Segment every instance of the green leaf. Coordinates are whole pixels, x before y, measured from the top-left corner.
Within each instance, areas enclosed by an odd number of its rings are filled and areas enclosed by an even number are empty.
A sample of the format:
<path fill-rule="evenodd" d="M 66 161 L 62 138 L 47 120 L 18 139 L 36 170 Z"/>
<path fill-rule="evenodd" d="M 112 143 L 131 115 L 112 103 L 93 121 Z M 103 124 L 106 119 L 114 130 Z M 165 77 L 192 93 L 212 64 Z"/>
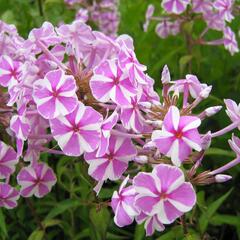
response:
<path fill-rule="evenodd" d="M 162 235 L 158 238 L 155 240 L 172 240 L 179 239 L 184 237 L 184 235 L 183 231 L 182 226 L 179 225 L 179 226 L 172 227 L 168 232 Z"/>
<path fill-rule="evenodd" d="M 206 155 L 218 155 L 230 157 L 234 157 L 235 155 L 236 154 L 232 151 L 225 150 L 218 148 L 210 148 L 206 151 Z"/>
<path fill-rule="evenodd" d="M 232 225 L 238 227 L 240 227 L 240 225 L 239 216 L 236 216 L 224 214 L 216 214 L 216 215 L 212 217 L 211 222 L 211 224 L 216 225 L 220 225 L 225 224 Z"/>
<path fill-rule="evenodd" d="M 228 192 L 221 197 L 217 199 L 217 200 L 210 204 L 206 211 L 203 211 L 202 215 L 200 216 L 199 223 L 199 227 L 201 234 L 204 234 L 207 228 L 209 223 L 214 215 L 218 209 L 223 203 L 231 193 L 233 189 L 230 189 Z"/>
<path fill-rule="evenodd" d="M 32 233 L 29 237 L 28 240 L 42 240 L 44 238 L 44 234 L 45 234 L 43 230 L 36 230 L 33 232 Z"/>
<path fill-rule="evenodd" d="M 45 220 L 48 220 L 53 218 L 60 214 L 61 214 L 70 209 L 80 206 L 81 204 L 79 200 L 69 199 L 67 200 L 65 200 L 57 204 L 56 207 L 53 208 L 46 217 Z"/>
<path fill-rule="evenodd" d="M 94 227 L 94 230 L 97 236 L 99 236 L 99 239 L 106 239 L 107 229 L 110 219 L 110 214 L 107 208 L 102 208 L 99 210 L 95 209 L 97 208 L 92 208 L 90 211 L 89 216 L 92 223 Z"/>

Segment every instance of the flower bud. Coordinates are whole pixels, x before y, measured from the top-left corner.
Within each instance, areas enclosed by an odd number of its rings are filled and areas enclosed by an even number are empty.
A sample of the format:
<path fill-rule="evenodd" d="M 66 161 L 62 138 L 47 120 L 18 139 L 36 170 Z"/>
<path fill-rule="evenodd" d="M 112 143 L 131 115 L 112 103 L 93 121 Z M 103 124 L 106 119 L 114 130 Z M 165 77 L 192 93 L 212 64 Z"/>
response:
<path fill-rule="evenodd" d="M 142 156 L 136 156 L 134 159 L 135 162 L 142 164 L 144 164 L 148 162 L 148 157 L 144 155 L 140 155 Z"/>
<path fill-rule="evenodd" d="M 210 131 L 208 132 L 203 136 L 201 140 L 202 140 L 202 141 L 201 145 L 203 150 L 205 150 L 209 148 L 211 144 L 211 132 Z"/>
<path fill-rule="evenodd" d="M 208 98 L 212 89 L 212 86 L 209 86 L 205 88 L 200 92 L 200 97 L 204 99 Z"/>
<path fill-rule="evenodd" d="M 162 127 L 162 121 L 160 120 L 153 121 L 151 120 L 146 120 L 145 122 L 148 124 L 152 125 L 153 127 L 160 128 Z"/>
<path fill-rule="evenodd" d="M 213 106 L 215 107 L 210 107 L 204 110 L 206 111 L 204 111 L 206 114 L 206 116 L 210 117 L 214 115 L 219 112 L 222 108 L 222 106 Z"/>
<path fill-rule="evenodd" d="M 167 65 L 165 65 L 162 72 L 161 79 L 162 84 L 164 85 L 169 83 L 171 79 L 170 77 L 170 73 Z"/>
<path fill-rule="evenodd" d="M 153 141 L 150 141 L 144 145 L 143 148 L 143 149 L 148 150 L 150 150 L 156 147 Z"/>
<path fill-rule="evenodd" d="M 149 102 L 140 102 L 139 105 L 140 106 L 144 108 L 150 109 L 152 106 L 153 105 Z"/>
<path fill-rule="evenodd" d="M 218 174 L 215 176 L 215 180 L 217 183 L 221 183 L 226 182 L 232 179 L 232 176 L 223 174 Z"/>

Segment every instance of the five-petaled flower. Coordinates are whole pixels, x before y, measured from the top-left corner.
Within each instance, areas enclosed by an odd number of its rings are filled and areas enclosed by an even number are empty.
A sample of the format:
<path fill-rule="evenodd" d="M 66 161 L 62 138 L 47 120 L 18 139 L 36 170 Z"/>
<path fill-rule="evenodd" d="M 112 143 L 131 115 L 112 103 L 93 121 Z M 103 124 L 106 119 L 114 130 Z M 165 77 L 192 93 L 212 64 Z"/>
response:
<path fill-rule="evenodd" d="M 152 216 L 156 214 L 163 224 L 171 224 L 174 220 L 192 209 L 196 202 L 196 195 L 192 185 L 188 182 L 185 182 L 183 172 L 177 167 L 164 164 L 160 164 L 155 167 L 151 173 L 146 173 L 142 172 L 135 176 L 133 180 L 133 185 L 138 195 L 135 198 L 135 203 L 136 207 L 144 213 L 148 215 Z"/>
<path fill-rule="evenodd" d="M 200 119 L 194 116 L 180 116 L 179 109 L 175 106 L 170 106 L 169 110 L 164 119 L 162 126 L 162 130 L 157 130 L 153 131 L 152 136 L 152 140 L 156 145 L 160 152 L 171 158 L 173 165 L 180 166 L 183 161 L 187 159 L 190 154 L 192 149 L 199 151 L 201 150 L 201 139 L 199 133 L 197 129 L 201 123 Z"/>
<path fill-rule="evenodd" d="M 54 186 L 56 182 L 56 178 L 54 173 L 52 169 L 44 163 L 35 163 L 27 167 L 22 168 L 17 177 L 18 184 L 21 186 L 20 194 L 24 197 L 29 197 L 34 195 L 39 198 L 40 198 L 44 196 L 50 192 L 52 187 Z"/>
<path fill-rule="evenodd" d="M 19 199 L 20 195 L 19 196 L 19 191 L 12 187 L 8 184 L 6 183 L 2 183 L 1 181 L 0 186 L 0 207 L 4 207 L 8 209 L 11 209 L 17 206 L 17 200 Z"/>

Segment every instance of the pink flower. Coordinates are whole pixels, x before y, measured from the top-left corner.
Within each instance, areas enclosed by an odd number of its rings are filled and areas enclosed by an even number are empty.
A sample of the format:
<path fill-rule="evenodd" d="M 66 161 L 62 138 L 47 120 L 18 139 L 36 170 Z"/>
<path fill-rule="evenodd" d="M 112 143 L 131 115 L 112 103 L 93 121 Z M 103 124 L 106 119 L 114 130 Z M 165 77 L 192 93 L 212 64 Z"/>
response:
<path fill-rule="evenodd" d="M 180 14 L 186 10 L 187 6 L 190 2 L 190 0 L 163 0 L 162 2 L 162 6 L 165 10 L 166 11 L 169 13 Z"/>
<path fill-rule="evenodd" d="M 240 139 L 237 137 L 233 135 L 232 134 L 232 139 L 230 140 L 228 140 L 228 142 L 231 148 L 237 155 L 238 156 L 240 156 Z"/>
<path fill-rule="evenodd" d="M 221 31 L 225 28 L 225 24 L 226 25 L 224 20 L 222 16 L 218 15 L 220 14 L 213 11 L 209 11 L 204 13 L 203 14 L 204 20 L 206 21 L 208 28 L 216 30 Z"/>
<path fill-rule="evenodd" d="M 49 119 L 55 118 L 61 115 L 66 115 L 72 112 L 76 108 L 78 101 L 76 94 L 76 86 L 74 78 L 71 76 L 65 75 L 62 70 L 55 70 L 47 73 L 44 79 L 41 79 L 35 82 L 34 85 L 33 97 L 35 102 L 37 106 L 38 111 L 44 118 Z"/>
<path fill-rule="evenodd" d="M 94 97 L 98 100 L 102 102 L 106 102 L 111 99 L 114 103 L 121 105 L 129 105 L 132 96 L 136 95 L 136 90 L 130 80 L 127 72 L 122 70 L 119 65 L 116 59 L 112 59 L 114 60 L 109 60 L 104 62 L 94 69 L 94 74 L 90 81 L 90 86 Z"/>
<path fill-rule="evenodd" d="M 155 29 L 156 34 L 161 38 L 165 39 L 166 38 L 171 34 L 171 29 L 170 31 L 171 26 L 171 22 L 167 20 L 163 20 L 159 23 L 158 23 Z"/>
<path fill-rule="evenodd" d="M 17 154 L 16 153 L 13 149 L 13 148 L 5 144 L 4 142 L 0 141 L 0 179 L 3 179 L 9 177 L 15 170 L 15 166 L 18 162 Z"/>
<path fill-rule="evenodd" d="M 89 14 L 87 9 L 81 8 L 80 8 L 77 13 L 75 18 L 77 19 L 75 20 L 79 20 L 85 23 L 86 22 L 88 21 L 89 15 L 88 17 Z"/>
<path fill-rule="evenodd" d="M 4 55 L 0 57 L 0 85 L 7 88 L 12 81 L 16 81 L 20 76 L 21 71 L 20 70 L 20 62 L 14 61 L 9 57 L 5 55 Z"/>
<path fill-rule="evenodd" d="M 97 180 L 102 181 L 107 179 L 114 180 L 119 179 L 128 167 L 128 162 L 132 160 L 136 154 L 136 150 L 130 139 L 121 137 L 111 136 L 109 142 L 109 146 L 106 154 L 101 157 L 96 157 L 96 151 L 91 153 L 87 153 L 83 156 L 89 165 L 88 174 Z"/>
<path fill-rule="evenodd" d="M 123 227 L 132 223 L 134 219 L 134 217 L 139 213 L 134 205 L 134 201 L 136 194 L 136 192 L 133 186 L 130 186 L 126 187 L 126 185 L 129 179 L 129 176 L 124 179 L 124 180 L 121 185 L 118 192 L 114 191 L 112 198 L 111 205 L 115 215 L 114 220 L 115 224 L 120 227 Z"/>
<path fill-rule="evenodd" d="M 101 137 L 99 145 L 96 156 L 99 157 L 103 156 L 106 152 L 108 148 L 109 144 L 109 140 L 111 133 L 112 128 L 116 125 L 117 122 L 119 117 L 117 111 L 114 111 L 111 115 L 111 116 L 105 119 L 102 124 L 101 129 Z"/>
<path fill-rule="evenodd" d="M 28 119 L 24 116 L 18 115 L 14 115 L 11 119 L 10 124 L 10 128 L 15 134 L 17 138 L 22 140 L 26 140 L 29 134 L 31 129 Z"/>
<path fill-rule="evenodd" d="M 192 0 L 192 10 L 197 13 L 206 13 L 212 10 L 213 7 L 212 0 Z"/>
<path fill-rule="evenodd" d="M 20 192 L 21 196 L 25 197 L 29 197 L 33 195 L 34 195 L 39 198 L 43 197 L 44 196 L 50 192 L 52 187 L 54 186 L 56 182 L 56 178 L 54 173 L 53 170 L 44 163 L 36 163 L 26 167 L 22 168 L 17 176 L 17 180 L 19 185 L 21 186 L 21 190 Z"/>
<path fill-rule="evenodd" d="M 171 106 L 163 121 L 162 130 L 157 130 L 153 131 L 152 136 L 152 140 L 156 145 L 160 152 L 171 158 L 173 165 L 180 166 L 183 161 L 190 155 L 192 149 L 195 149 L 197 151 L 201 151 L 201 139 L 199 133 L 197 129 L 201 123 L 200 119 L 196 117 L 192 116 L 180 116 L 179 109 L 175 106 Z"/>
<path fill-rule="evenodd" d="M 227 109 L 226 112 L 228 116 L 234 124 L 235 121 L 236 122 L 240 122 L 240 104 L 237 105 L 236 102 L 230 99 L 225 99 L 224 102 L 225 104 Z M 240 128 L 240 123 L 239 125 L 239 130 Z"/>
<path fill-rule="evenodd" d="M 139 63 L 133 50 L 129 49 L 126 45 L 125 47 L 121 47 L 121 50 L 118 57 L 121 69 L 127 69 L 129 74 L 129 78 L 131 82 L 135 85 L 136 84 L 147 84 L 146 82 L 146 78 L 144 72 L 147 68 L 143 65 Z"/>
<path fill-rule="evenodd" d="M 54 30 L 54 26 L 49 22 L 44 22 L 40 28 L 34 28 L 29 34 L 28 38 L 30 41 L 36 43 L 34 42 L 41 41 L 43 44 L 47 46 L 53 45 L 60 42 L 60 38 L 59 38 Z"/>
<path fill-rule="evenodd" d="M 141 96 L 141 94 L 138 94 L 138 96 L 132 97 L 131 100 L 131 104 L 122 107 L 121 109 L 121 113 L 120 118 L 123 125 L 127 130 L 131 130 L 131 129 L 135 132 L 140 132 L 143 130 L 144 126 L 145 120 L 140 110 L 139 104 Z"/>
<path fill-rule="evenodd" d="M 141 212 L 137 217 L 136 215 L 136 220 L 138 224 L 142 224 L 145 220 L 144 227 L 146 232 L 146 236 L 152 236 L 155 230 L 159 231 L 163 231 L 165 228 L 163 224 L 161 222 L 161 218 L 160 220 L 158 214 L 152 215 L 154 216 L 149 216 Z"/>
<path fill-rule="evenodd" d="M 230 22 L 234 19 L 234 15 L 233 17 L 232 12 L 233 8 L 234 0 L 216 0 L 213 5 L 214 7 L 219 13 L 226 21 Z"/>
<path fill-rule="evenodd" d="M 58 118 L 50 120 L 50 125 L 53 136 L 62 150 L 66 155 L 73 156 L 79 156 L 85 152 L 91 152 L 97 149 L 100 139 L 101 135 L 100 130 L 102 122 L 102 116 L 96 111 L 91 107 L 87 107 L 83 105 L 80 101 L 77 106 L 73 112 L 65 116 L 59 116 Z"/>
<path fill-rule="evenodd" d="M 145 33 L 147 30 L 152 16 L 153 16 L 155 8 L 153 4 L 149 4 L 145 14 L 145 22 L 143 26 Z"/>
<path fill-rule="evenodd" d="M 148 215 L 152 216 L 156 214 L 158 218 L 161 222 L 165 224 L 169 224 L 173 222 L 176 218 L 180 217 L 184 213 L 190 211 L 196 202 L 196 195 L 192 185 L 184 180 L 184 174 L 179 168 L 172 166 L 164 164 L 160 164 L 155 167 L 151 173 L 139 173 L 134 177 L 133 181 L 133 185 L 137 193 L 135 200 L 135 206 L 144 213 Z"/>
<path fill-rule="evenodd" d="M 20 196 L 18 191 L 14 188 L 9 185 L 9 184 L 0 182 L 0 207 L 4 207 L 8 209 L 11 209 L 16 207 L 17 205 L 17 200 L 18 200 Z"/>
<path fill-rule="evenodd" d="M 234 55 L 234 54 L 239 52 L 238 43 L 237 43 L 235 34 L 231 29 L 230 27 L 226 27 L 224 30 L 224 43 L 225 49 L 226 49 L 232 54 L 230 55 Z"/>
<path fill-rule="evenodd" d="M 62 25 L 56 30 L 58 34 L 66 43 L 70 43 L 74 49 L 76 54 L 77 59 L 82 58 L 82 52 L 86 47 L 87 45 L 92 44 L 95 39 L 95 37 L 92 32 L 91 28 L 80 20 L 76 20 L 71 24 L 64 24 Z"/>

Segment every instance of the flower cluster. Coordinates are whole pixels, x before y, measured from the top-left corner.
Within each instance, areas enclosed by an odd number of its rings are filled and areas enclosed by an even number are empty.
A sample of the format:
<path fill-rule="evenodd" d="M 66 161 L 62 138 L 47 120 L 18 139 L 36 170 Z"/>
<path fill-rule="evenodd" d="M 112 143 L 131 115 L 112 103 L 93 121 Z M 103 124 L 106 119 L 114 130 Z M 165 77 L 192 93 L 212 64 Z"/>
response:
<path fill-rule="evenodd" d="M 154 16 L 155 7 L 151 3 L 148 7 L 146 13 L 146 20 L 144 24 L 144 31 L 147 31 L 150 21 L 157 21 L 158 23 L 155 29 L 157 35 L 161 38 L 166 38 L 171 35 L 176 35 L 181 32 L 184 31 L 185 25 L 195 21 L 199 21 L 199 19 L 205 22 L 206 27 L 198 36 L 191 40 L 189 44 L 212 45 L 223 45 L 230 53 L 232 55 L 240 51 L 239 50 L 238 45 L 235 34 L 231 28 L 228 24 L 234 19 L 236 15 L 239 15 L 240 6 L 233 0 L 163 0 L 161 5 L 164 11 L 164 14 L 160 16 Z M 223 36 L 221 39 L 211 40 L 212 41 L 207 40 L 207 33 L 211 30 L 222 32 Z"/>
<path fill-rule="evenodd" d="M 119 13 L 118 8 L 119 0 L 105 0 L 95 1 L 91 4 L 90 5 L 89 1 L 83 0 L 65 0 L 65 2 L 72 10 L 72 8 L 76 10 L 76 14 L 75 19 L 83 21 L 84 23 L 88 22 L 92 22 L 98 27 L 99 31 L 100 31 L 107 35 L 112 37 L 116 37 L 117 35 L 118 28 L 119 24 Z"/>
<path fill-rule="evenodd" d="M 19 197 L 42 197 L 49 193 L 56 182 L 56 177 L 51 167 L 41 160 L 41 153 L 57 154 L 77 157 L 88 164 L 88 173 L 96 182 L 95 190 L 97 195 L 106 181 L 123 181 L 118 191 L 113 192 L 111 206 L 115 215 L 114 220 L 117 225 L 122 227 L 132 223 L 135 219 L 139 224 L 144 222 L 147 236 L 153 234 L 155 230 L 160 231 L 164 230 L 164 225 L 171 223 L 193 208 L 196 202 L 196 186 L 228 181 L 231 177 L 222 173 L 240 162 L 240 140 L 235 136 L 228 142 L 238 157 L 222 167 L 211 171 L 200 172 L 199 167 L 210 144 L 212 138 L 218 137 L 236 128 L 240 128 L 240 108 L 232 99 L 225 100 L 228 115 L 232 122 L 229 126 L 216 132 L 200 133 L 199 127 L 202 121 L 218 112 L 222 106 L 214 106 L 197 113 L 195 109 L 204 99 L 208 98 L 212 87 L 201 83 L 195 75 L 188 75 L 183 79 L 172 81 L 167 65 L 163 69 L 161 81 L 163 86 L 161 99 L 154 89 L 154 80 L 146 73 L 147 67 L 139 62 L 135 54 L 132 38 L 126 35 L 119 36 L 115 40 L 98 31 L 94 31 L 82 21 L 75 21 L 70 24 L 63 24 L 59 28 L 46 21 L 41 27 L 31 31 L 27 39 L 21 38 L 14 27 L 1 22 L 0 46 L 5 46 L 1 48 L 0 67 L 0 86 L 6 90 L 0 90 L 0 124 L 6 127 L 5 134 L 11 137 L 9 142 L 0 141 L 0 207 L 12 208 L 16 206 Z M 11 181 L 16 176 L 17 181 Z"/>

